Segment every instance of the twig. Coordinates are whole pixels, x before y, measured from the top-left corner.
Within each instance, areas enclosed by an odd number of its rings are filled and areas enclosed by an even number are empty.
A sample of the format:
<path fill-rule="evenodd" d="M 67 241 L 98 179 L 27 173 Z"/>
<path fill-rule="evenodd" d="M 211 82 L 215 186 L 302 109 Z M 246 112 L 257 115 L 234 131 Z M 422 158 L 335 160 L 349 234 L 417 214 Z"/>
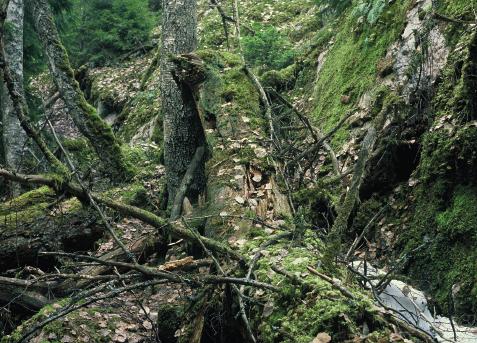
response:
<path fill-rule="evenodd" d="M 165 280 L 151 280 L 116 289 L 109 292 L 101 296 L 95 297 L 75 306 L 68 306 L 64 309 L 60 309 L 56 312 L 23 334 L 19 341 L 20 343 L 27 342 L 27 339 L 33 335 L 37 331 L 41 329 L 50 323 L 66 315 L 79 309 L 87 306 L 95 302 L 113 297 L 124 292 L 140 288 L 144 288 L 164 283 L 167 281 Z"/>
<path fill-rule="evenodd" d="M 219 283 L 234 284 L 238 284 L 280 292 L 278 287 L 265 283 L 257 281 L 242 279 L 244 278 L 223 277 L 212 275 L 200 275 L 188 274 L 180 275 L 162 271 L 158 268 L 152 268 L 137 264 L 113 261 L 107 261 L 91 256 L 60 252 L 40 252 L 39 255 L 46 256 L 58 256 L 82 259 L 96 262 L 104 265 L 129 269 L 137 271 L 147 276 L 154 277 L 159 277 L 174 283 L 188 283 L 194 285 L 200 285 L 200 283 L 221 284 Z"/>
<path fill-rule="evenodd" d="M 366 234 L 371 226 L 374 222 L 376 220 L 377 220 L 387 207 L 388 206 L 384 206 L 375 214 L 367 224 L 360 235 L 357 237 L 351 246 L 347 253 L 345 257 L 345 261 L 349 261 L 349 259 L 354 252 L 356 248 L 360 242 Z"/>
<path fill-rule="evenodd" d="M 246 315 L 244 302 L 243 301 L 243 295 L 242 290 L 238 288 L 235 284 L 232 284 L 232 290 L 236 293 L 239 306 L 239 312 L 246 328 L 248 336 L 250 340 L 255 343 L 256 339 L 251 328 L 249 321 Z M 189 228 L 196 236 L 202 248 L 206 253 L 210 257 L 214 263 L 217 269 L 222 275 L 227 276 L 227 275 L 217 260 L 213 255 L 207 248 L 203 243 L 200 238 L 195 231 L 191 228 Z M 248 276 L 245 280 L 249 280 Z"/>
<path fill-rule="evenodd" d="M 433 12 L 433 16 L 437 19 L 447 22 L 455 23 L 459 24 L 472 25 L 476 25 L 477 23 L 477 21 L 467 21 L 455 18 L 452 18 L 441 14 L 436 12 Z"/>
<path fill-rule="evenodd" d="M 103 211 L 101 210 L 89 191 L 82 181 L 68 153 L 63 146 L 57 135 L 55 130 L 49 118 L 45 114 L 46 120 L 56 142 L 63 153 L 70 169 L 87 198 L 89 202 L 98 213 L 102 221 L 114 240 L 118 245 L 124 252 L 129 259 L 137 265 L 137 260 L 134 254 L 132 254 L 116 234 L 114 230 L 110 224 Z"/>
<path fill-rule="evenodd" d="M 325 135 L 315 144 L 310 148 L 300 154 L 290 162 L 289 161 L 289 165 L 297 164 L 300 160 L 317 151 L 321 148 L 322 144 L 334 135 L 342 126 L 348 119 L 352 113 L 351 111 L 347 113 L 333 129 Z"/>
<path fill-rule="evenodd" d="M 350 299 L 357 300 L 356 296 L 338 282 L 326 275 L 319 272 L 312 267 L 308 265 L 307 269 L 313 274 L 320 277 L 321 278 L 332 285 L 332 287 L 338 290 L 346 297 Z"/>
<path fill-rule="evenodd" d="M 234 22 L 234 20 L 226 15 L 224 10 L 216 0 L 210 0 L 213 6 L 216 7 L 221 17 L 222 23 L 223 28 L 225 36 L 227 48 L 227 50 L 230 50 L 230 46 L 228 28 L 227 22 L 230 21 Z"/>
<path fill-rule="evenodd" d="M 303 279 L 297 276 L 292 274 L 285 270 L 277 266 L 273 265 L 272 264 L 271 269 L 277 273 L 282 275 L 290 279 L 292 282 L 294 284 L 302 286 L 305 291 L 311 291 L 313 288 L 310 284 L 306 283 Z"/>

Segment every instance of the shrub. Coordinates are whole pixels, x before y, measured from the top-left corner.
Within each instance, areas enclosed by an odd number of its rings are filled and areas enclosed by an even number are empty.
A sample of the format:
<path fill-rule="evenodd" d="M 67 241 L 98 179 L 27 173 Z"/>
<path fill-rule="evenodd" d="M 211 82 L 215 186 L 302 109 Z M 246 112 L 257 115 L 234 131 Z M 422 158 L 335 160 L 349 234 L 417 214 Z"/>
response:
<path fill-rule="evenodd" d="M 259 66 L 264 67 L 267 69 L 274 69 L 278 70 L 290 65 L 293 61 L 295 53 L 291 44 L 286 36 L 281 33 L 274 27 L 270 26 L 266 27 L 260 26 L 253 27 L 256 31 L 255 35 L 245 36 L 243 38 L 243 44 L 245 59 L 254 66 Z"/>
<path fill-rule="evenodd" d="M 148 3 L 144 1 L 128 0 L 93 0 L 87 1 L 75 0 L 71 10 L 64 14 L 66 22 L 63 37 L 65 43 L 71 55 L 75 65 L 79 65 L 89 62 L 95 65 L 103 64 L 116 58 L 136 48 L 140 48 L 148 39 L 154 24 L 154 16 L 148 7 Z"/>

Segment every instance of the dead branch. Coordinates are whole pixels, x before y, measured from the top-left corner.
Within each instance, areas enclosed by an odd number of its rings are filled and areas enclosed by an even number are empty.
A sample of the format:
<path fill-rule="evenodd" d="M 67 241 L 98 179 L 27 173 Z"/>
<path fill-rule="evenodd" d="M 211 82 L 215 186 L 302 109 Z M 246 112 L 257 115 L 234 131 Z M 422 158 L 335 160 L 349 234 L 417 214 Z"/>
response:
<path fill-rule="evenodd" d="M 337 281 L 326 275 L 319 272 L 312 267 L 308 265 L 307 269 L 313 274 L 320 277 L 322 279 L 327 282 L 331 284 L 333 288 L 337 289 L 341 294 L 350 299 L 356 300 L 356 296 L 350 291 L 346 288 L 341 285 L 339 281 Z"/>
<path fill-rule="evenodd" d="M 367 224 L 360 235 L 356 238 L 347 253 L 345 257 L 345 261 L 349 261 L 350 258 L 356 249 L 357 246 L 367 233 L 369 229 L 372 225 L 381 215 L 387 207 L 388 206 L 384 206 L 375 214 Z"/>
<path fill-rule="evenodd" d="M 477 21 L 468 21 L 455 18 L 452 18 L 436 12 L 433 12 L 432 14 L 434 18 L 446 22 L 454 23 L 468 25 L 476 25 L 477 23 Z"/>
<path fill-rule="evenodd" d="M 227 16 L 221 5 L 215 0 L 211 0 L 212 5 L 217 8 L 218 11 L 221 17 L 222 23 L 223 28 L 225 36 L 227 48 L 227 50 L 230 50 L 230 46 L 228 28 L 227 22 L 229 21 L 234 22 L 233 18 L 231 18 Z"/>
<path fill-rule="evenodd" d="M 140 90 L 143 91 L 146 89 L 146 85 L 148 81 L 156 69 L 158 68 L 160 59 L 160 52 L 158 48 L 157 50 L 153 58 L 153 59 L 144 73 L 142 79 L 141 78 Z"/>
<path fill-rule="evenodd" d="M 257 76 L 253 73 L 249 67 L 245 63 L 244 68 L 245 74 L 247 75 L 259 93 L 261 101 L 265 109 L 265 117 L 268 121 L 269 125 L 269 131 L 271 141 L 277 144 L 279 143 L 274 140 L 276 136 L 273 123 L 272 112 L 271 106 L 267 95 Z"/>
<path fill-rule="evenodd" d="M 91 197 L 95 202 L 100 203 L 119 212 L 123 215 L 132 217 L 140 220 L 156 228 L 169 231 L 174 238 L 182 238 L 191 241 L 196 241 L 196 237 L 179 222 L 170 222 L 150 212 L 137 207 L 117 202 L 102 196 L 91 193 Z M 66 192 L 80 199 L 86 200 L 88 196 L 81 187 L 71 182 L 59 182 L 57 178 L 51 176 L 33 175 L 16 174 L 5 169 L 0 168 L 0 176 L 12 181 L 28 184 L 46 185 L 60 193 Z M 200 237 L 207 247 L 213 251 L 220 253 L 225 254 L 238 261 L 244 261 L 244 257 L 226 245 L 210 238 L 204 237 Z"/>
<path fill-rule="evenodd" d="M 205 151 L 205 147 L 201 146 L 197 148 L 195 153 L 184 175 L 175 197 L 171 211 L 170 220 L 176 220 L 180 217 L 182 209 L 182 205 L 187 192 L 194 179 L 194 174 L 204 157 Z"/>
<path fill-rule="evenodd" d="M 246 275 L 246 279 L 250 279 L 256 264 L 262 255 L 262 252 L 268 247 L 275 244 L 282 239 L 288 238 L 293 236 L 293 232 L 284 232 L 286 233 L 279 234 L 273 237 L 268 241 L 260 245 L 259 250 L 256 252 L 249 265 L 249 268 Z"/>
<path fill-rule="evenodd" d="M 310 148 L 300 154 L 290 162 L 287 164 L 292 165 L 293 165 L 297 163 L 304 158 L 314 153 L 320 149 L 324 142 L 330 139 L 343 125 L 348 119 L 353 111 L 349 111 L 332 130 L 325 135 L 315 144 Z"/>
<path fill-rule="evenodd" d="M 76 179 L 79 185 L 82 189 L 92 207 L 97 211 L 103 223 L 111 236 L 118 245 L 124 252 L 129 259 L 133 262 L 137 264 L 137 261 L 134 254 L 133 255 L 119 238 L 112 227 L 109 221 L 104 213 L 99 207 L 96 202 L 92 197 L 89 191 L 82 181 L 68 153 L 63 146 L 56 133 L 56 131 L 53 126 L 47 115 L 45 115 L 46 121 L 49 127 L 58 146 L 64 155 L 68 166 L 70 170 Z"/>
<path fill-rule="evenodd" d="M 255 337 L 252 330 L 248 319 L 246 315 L 244 302 L 243 301 L 243 290 L 238 288 L 235 284 L 232 284 L 232 288 L 237 297 L 238 305 L 239 303 L 239 312 L 243 322 L 245 326 L 250 340 L 255 343 L 256 341 Z M 227 275 L 217 260 L 204 244 L 201 239 L 197 232 L 195 232 L 191 227 L 190 229 L 194 235 L 195 234 L 202 248 L 206 253 L 212 260 L 217 269 L 223 276 L 227 276 Z"/>
<path fill-rule="evenodd" d="M 167 282 L 166 280 L 150 280 L 119 288 L 113 290 L 109 292 L 102 295 L 90 298 L 79 304 L 73 305 L 80 300 L 86 299 L 86 297 L 78 298 L 74 299 L 77 301 L 71 303 L 65 307 L 58 310 L 44 320 L 34 326 L 24 333 L 18 342 L 20 343 L 27 342 L 30 337 L 36 332 L 44 327 L 48 324 L 58 319 L 63 317 L 72 312 L 96 302 L 117 296 L 118 295 L 125 292 L 136 289 L 145 288 Z M 105 287 L 105 284 L 101 285 Z"/>
<path fill-rule="evenodd" d="M 39 254 L 43 256 L 56 256 L 73 258 L 91 261 L 108 266 L 121 268 L 129 270 L 134 270 L 141 273 L 146 276 L 160 278 L 167 280 L 174 283 L 187 283 L 196 286 L 203 284 L 201 283 L 212 284 L 219 284 L 223 283 L 228 284 L 238 284 L 280 292 L 279 288 L 269 284 L 257 281 L 249 280 L 243 279 L 245 278 L 224 277 L 212 275 L 207 275 L 183 274 L 184 275 L 175 274 L 165 271 L 161 271 L 160 268 L 155 268 L 142 265 L 115 261 L 106 261 L 96 257 L 91 256 L 60 252 L 40 252 Z"/>
<path fill-rule="evenodd" d="M 277 273 L 282 275 L 290 279 L 293 284 L 301 286 L 305 292 L 308 292 L 313 290 L 313 288 L 310 284 L 306 283 L 303 279 L 275 265 L 271 265 L 271 269 Z"/>

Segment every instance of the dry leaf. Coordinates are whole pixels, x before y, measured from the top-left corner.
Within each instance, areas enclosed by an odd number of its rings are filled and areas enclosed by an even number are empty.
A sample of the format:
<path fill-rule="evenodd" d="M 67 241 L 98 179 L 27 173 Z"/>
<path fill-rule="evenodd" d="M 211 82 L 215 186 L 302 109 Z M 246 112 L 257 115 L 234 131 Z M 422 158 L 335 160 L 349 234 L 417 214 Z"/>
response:
<path fill-rule="evenodd" d="M 273 312 L 274 308 L 274 304 L 273 301 L 268 301 L 264 306 L 262 314 L 263 317 L 266 318 L 270 316 Z"/>
<path fill-rule="evenodd" d="M 262 173 L 260 171 L 256 170 L 254 170 L 253 173 L 254 176 L 253 176 L 252 180 L 257 183 L 261 182 L 262 180 Z"/>
<path fill-rule="evenodd" d="M 242 205 L 245 203 L 245 199 L 244 198 L 240 196 L 236 196 L 235 199 L 236 202 Z"/>
<path fill-rule="evenodd" d="M 328 333 L 322 332 L 315 337 L 311 343 L 327 343 L 331 342 L 331 337 Z"/>

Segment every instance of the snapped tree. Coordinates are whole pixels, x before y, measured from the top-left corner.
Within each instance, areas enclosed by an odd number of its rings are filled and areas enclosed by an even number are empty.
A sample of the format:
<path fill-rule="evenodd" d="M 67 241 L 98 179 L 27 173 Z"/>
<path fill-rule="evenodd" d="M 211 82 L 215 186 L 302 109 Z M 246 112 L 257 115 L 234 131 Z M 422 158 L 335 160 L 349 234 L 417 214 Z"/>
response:
<path fill-rule="evenodd" d="M 204 132 L 191 85 L 179 78 L 175 72 L 177 65 L 174 61 L 173 56 L 191 53 L 196 49 L 197 43 L 196 30 L 197 26 L 196 9 L 197 5 L 196 0 L 165 0 L 164 5 L 164 10 L 162 28 L 160 67 L 161 71 L 160 87 L 162 99 L 161 115 L 163 116 L 164 140 L 164 157 L 170 206 L 174 202 L 184 176 L 197 151 L 201 151 L 200 147 L 205 147 L 206 141 Z M 188 183 L 186 195 L 191 201 L 195 201 L 205 188 L 205 160 L 203 156 L 198 159 L 196 168 L 192 168 L 192 176 Z"/>
<path fill-rule="evenodd" d="M 123 157 L 119 142 L 114 135 L 110 127 L 100 118 L 95 109 L 86 100 L 77 82 L 74 77 L 74 73 L 71 67 L 68 55 L 60 40 L 50 6 L 47 0 L 29 0 L 35 22 L 35 27 L 47 57 L 49 69 L 61 98 L 64 102 L 70 116 L 79 130 L 89 141 L 102 161 L 106 170 L 112 177 L 116 181 L 120 180 L 129 174 L 127 165 Z"/>

